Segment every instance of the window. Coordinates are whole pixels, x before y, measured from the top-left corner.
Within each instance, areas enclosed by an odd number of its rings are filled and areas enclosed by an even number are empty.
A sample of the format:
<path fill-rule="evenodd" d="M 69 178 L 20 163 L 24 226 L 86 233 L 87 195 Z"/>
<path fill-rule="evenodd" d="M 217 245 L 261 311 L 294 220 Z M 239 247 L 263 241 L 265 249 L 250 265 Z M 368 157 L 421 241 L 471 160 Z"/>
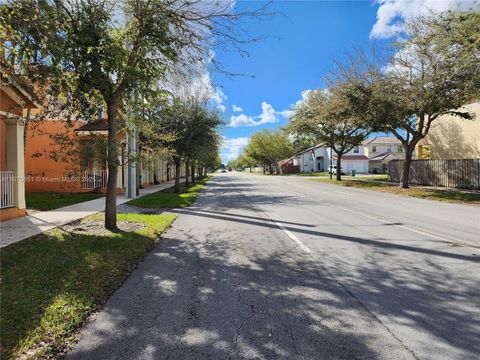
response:
<path fill-rule="evenodd" d="M 372 153 L 376 153 L 377 149 L 376 151 L 376 147 L 374 144 L 372 147 Z"/>
<path fill-rule="evenodd" d="M 398 145 L 397 148 L 397 152 L 403 152 L 403 146 L 402 145 Z"/>
<path fill-rule="evenodd" d="M 358 154 L 359 152 L 359 146 L 355 146 L 353 149 L 353 152 Z"/>
<path fill-rule="evenodd" d="M 392 151 L 392 147 L 393 146 L 389 145 L 388 144 L 386 152 L 389 153 L 393 152 Z"/>

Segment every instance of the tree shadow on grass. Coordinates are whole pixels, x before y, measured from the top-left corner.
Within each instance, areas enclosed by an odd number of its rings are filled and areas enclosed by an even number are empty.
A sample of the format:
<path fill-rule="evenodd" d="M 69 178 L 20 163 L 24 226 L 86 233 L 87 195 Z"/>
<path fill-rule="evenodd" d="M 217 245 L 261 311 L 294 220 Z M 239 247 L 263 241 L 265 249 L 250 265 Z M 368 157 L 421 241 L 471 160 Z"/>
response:
<path fill-rule="evenodd" d="M 61 231 L 57 229 L 14 244 L 2 249 L 1 320 L 2 357 L 9 358 L 15 349 L 16 357 L 25 350 L 31 355 L 42 357 L 60 352 L 71 339 L 72 330 L 81 325 L 91 312 L 101 306 L 113 290 L 117 288 L 146 252 L 152 247 L 155 237 L 141 235 L 142 231 L 138 232 L 121 232 L 105 236 L 98 236 Z"/>

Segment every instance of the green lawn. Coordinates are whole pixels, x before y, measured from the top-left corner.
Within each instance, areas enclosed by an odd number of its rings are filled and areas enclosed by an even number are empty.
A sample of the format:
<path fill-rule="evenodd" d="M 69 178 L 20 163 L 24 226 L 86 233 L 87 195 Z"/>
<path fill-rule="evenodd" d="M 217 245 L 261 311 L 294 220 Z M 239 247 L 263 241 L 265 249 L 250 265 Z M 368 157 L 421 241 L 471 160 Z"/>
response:
<path fill-rule="evenodd" d="M 1 358 L 46 358 L 55 357 L 74 341 L 74 332 L 87 318 L 91 313 L 100 308 L 112 293 L 124 280 L 151 247 L 156 239 L 175 219 L 175 215 L 156 215 L 118 214 L 119 221 L 137 222 L 146 225 L 143 229 L 133 232 L 123 232 L 101 236 L 85 235 L 56 229 L 1 249 L 1 292 L 2 296 L 0 320 L 1 350 Z M 91 219 L 103 218 L 103 214 L 96 214 Z"/>
<path fill-rule="evenodd" d="M 174 193 L 173 187 L 171 188 L 154 193 L 129 201 L 128 204 L 148 208 L 164 208 L 187 207 L 193 204 L 198 196 L 198 194 L 204 187 L 206 183 L 210 178 L 207 178 L 203 180 L 197 180 L 195 184 L 190 184 L 187 188 L 183 182 L 180 188 L 180 193 Z"/>
<path fill-rule="evenodd" d="M 291 173 L 279 174 L 277 175 L 286 176 L 329 176 L 329 173 L 327 172 L 313 172 L 309 173 Z"/>
<path fill-rule="evenodd" d="M 32 193 L 26 193 L 26 205 L 28 209 L 33 209 L 45 211 L 55 209 L 62 207 L 95 199 L 103 196 L 102 194 L 92 193 L 65 193 L 43 192 L 36 192 Z"/>
<path fill-rule="evenodd" d="M 334 184 L 349 187 L 362 188 L 382 192 L 427 199 L 457 203 L 464 203 L 480 205 L 480 193 L 473 193 L 442 189 L 437 189 L 412 186 L 408 189 L 401 189 L 398 184 L 379 182 L 387 175 L 378 175 L 375 179 L 367 178 L 370 180 L 352 177 L 342 177 L 343 181 L 339 181 L 327 179 L 311 179 L 315 181 Z"/>
<path fill-rule="evenodd" d="M 327 172 L 313 172 L 309 173 L 293 173 L 279 174 L 277 175 L 284 176 L 312 176 L 325 177 L 329 177 L 331 173 Z M 373 180 L 380 180 L 385 181 L 388 179 L 388 175 L 380 174 L 376 175 L 370 175 L 366 176 L 360 175 L 353 177 L 349 175 L 342 175 L 342 178 L 367 178 Z M 336 174 L 332 174 L 333 178 L 335 178 Z M 269 175 L 271 174 L 266 174 Z M 278 174 L 273 174 L 276 175 Z"/>

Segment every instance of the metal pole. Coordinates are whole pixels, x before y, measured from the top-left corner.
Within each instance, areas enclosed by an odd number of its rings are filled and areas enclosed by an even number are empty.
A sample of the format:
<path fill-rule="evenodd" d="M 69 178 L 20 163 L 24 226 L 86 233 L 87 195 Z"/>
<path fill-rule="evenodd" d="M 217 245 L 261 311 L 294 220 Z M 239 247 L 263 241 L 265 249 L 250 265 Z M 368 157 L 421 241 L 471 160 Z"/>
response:
<path fill-rule="evenodd" d="M 330 180 L 332 180 L 333 163 L 333 157 L 331 156 L 333 156 L 332 152 L 333 154 L 333 149 L 334 148 L 330 147 L 330 165 L 329 170 Z M 337 170 L 338 172 L 338 169 Z"/>

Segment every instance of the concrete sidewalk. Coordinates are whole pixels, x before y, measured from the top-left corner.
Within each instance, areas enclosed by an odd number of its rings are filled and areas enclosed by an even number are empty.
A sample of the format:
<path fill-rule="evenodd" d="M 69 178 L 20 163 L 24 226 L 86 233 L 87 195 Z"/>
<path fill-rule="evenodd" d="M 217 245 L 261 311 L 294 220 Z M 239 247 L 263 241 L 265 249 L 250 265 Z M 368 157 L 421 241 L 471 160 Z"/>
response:
<path fill-rule="evenodd" d="M 6 221 L 0 223 L 0 248 L 28 238 L 73 221 L 105 210 L 105 197 L 96 199 L 48 211 L 39 211 L 27 216 Z M 172 181 L 158 185 L 154 185 L 144 189 L 140 189 L 140 197 L 149 194 L 174 186 L 174 179 Z M 130 200 L 123 194 L 117 196 L 117 205 L 123 204 Z M 181 183 L 185 180 L 181 178 Z"/>

